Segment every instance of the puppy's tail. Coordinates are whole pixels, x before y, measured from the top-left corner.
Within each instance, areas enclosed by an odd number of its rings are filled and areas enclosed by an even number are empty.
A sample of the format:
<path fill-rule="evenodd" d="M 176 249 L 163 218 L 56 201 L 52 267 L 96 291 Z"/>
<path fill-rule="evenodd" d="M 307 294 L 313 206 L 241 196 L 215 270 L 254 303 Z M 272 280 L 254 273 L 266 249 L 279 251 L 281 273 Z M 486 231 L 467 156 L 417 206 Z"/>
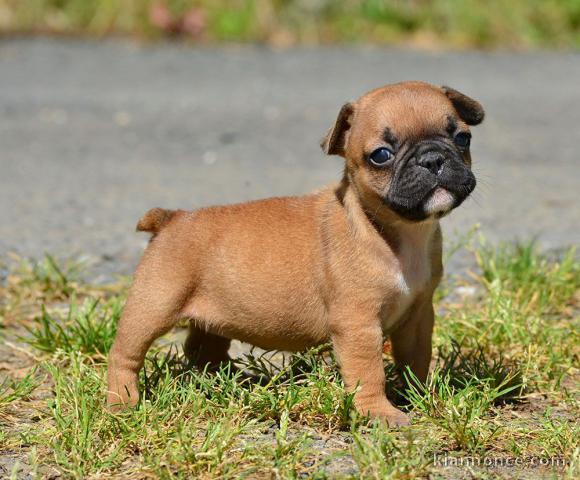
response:
<path fill-rule="evenodd" d="M 151 233 L 155 235 L 173 218 L 178 211 L 176 210 L 170 210 L 159 208 L 154 208 L 145 213 L 145 214 L 138 222 L 136 228 L 137 231 L 142 231 Z"/>

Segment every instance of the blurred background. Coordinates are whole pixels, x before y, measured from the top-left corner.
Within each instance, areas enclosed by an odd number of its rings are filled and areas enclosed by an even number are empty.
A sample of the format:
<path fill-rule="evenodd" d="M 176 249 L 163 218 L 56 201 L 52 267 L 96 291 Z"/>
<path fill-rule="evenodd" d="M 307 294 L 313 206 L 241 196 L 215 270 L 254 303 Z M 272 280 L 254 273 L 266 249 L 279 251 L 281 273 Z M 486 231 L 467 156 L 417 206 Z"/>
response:
<path fill-rule="evenodd" d="M 580 0 L 343 0 L 0 0 L 0 256 L 10 252 L 38 258 L 46 251 L 60 256 L 89 256 L 104 273 L 130 273 L 147 238 L 133 233 L 136 220 L 150 207 L 189 208 L 277 195 L 300 194 L 338 179 L 343 165 L 339 158 L 324 158 L 317 141 L 333 122 L 341 105 L 380 85 L 412 78 L 452 86 L 481 101 L 488 111 L 485 124 L 474 129 L 473 154 L 479 185 L 473 198 L 443 222 L 449 238 L 457 238 L 477 224 L 492 241 L 537 238 L 545 247 L 555 249 L 580 242 L 580 220 L 577 141 L 580 104 Z"/>
<path fill-rule="evenodd" d="M 192 42 L 210 43 L 223 41 L 264 43 L 279 46 L 303 44 L 330 44 L 338 42 L 375 43 L 402 43 L 432 48 L 444 46 L 451 47 L 517 48 L 576 47 L 580 44 L 580 2 L 575 0 L 286 0 L 0 0 L 0 27 L 4 33 L 35 33 L 99 37 L 107 35 L 121 35 L 153 40 L 168 36 L 178 36 Z"/>

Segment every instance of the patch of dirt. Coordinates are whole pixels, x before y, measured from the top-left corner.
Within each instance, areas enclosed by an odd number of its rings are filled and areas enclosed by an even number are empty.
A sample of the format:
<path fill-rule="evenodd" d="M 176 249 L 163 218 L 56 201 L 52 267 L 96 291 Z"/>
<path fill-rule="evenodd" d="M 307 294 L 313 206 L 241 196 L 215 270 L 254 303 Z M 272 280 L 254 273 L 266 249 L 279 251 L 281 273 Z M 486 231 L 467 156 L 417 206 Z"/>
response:
<path fill-rule="evenodd" d="M 33 451 L 32 445 L 22 433 L 28 431 L 41 419 L 48 406 L 48 401 L 52 396 L 52 387 L 46 376 L 36 374 L 39 385 L 28 397 L 14 401 L 0 411 L 0 428 L 2 432 L 2 439 L 0 443 L 0 478 L 8 478 L 14 475 L 19 479 L 29 479 L 39 475 L 43 478 L 60 478 L 59 472 L 52 468 L 44 466 L 35 472 L 31 462 Z M 0 383 L 9 379 L 20 380 L 26 376 L 34 366 L 37 358 L 18 340 L 18 334 L 24 334 L 24 329 L 12 329 L 4 332 L 0 346 Z"/>

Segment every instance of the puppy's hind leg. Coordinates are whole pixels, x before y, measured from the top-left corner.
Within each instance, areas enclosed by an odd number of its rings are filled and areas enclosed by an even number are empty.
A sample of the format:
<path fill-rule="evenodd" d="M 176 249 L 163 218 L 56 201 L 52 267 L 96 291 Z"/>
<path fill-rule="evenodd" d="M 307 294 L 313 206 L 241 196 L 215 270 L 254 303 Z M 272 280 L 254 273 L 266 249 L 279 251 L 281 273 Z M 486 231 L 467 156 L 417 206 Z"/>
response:
<path fill-rule="evenodd" d="M 192 320 L 189 327 L 189 333 L 184 345 L 184 352 L 187 358 L 197 366 L 202 369 L 207 366 L 211 369 L 215 369 L 221 362 L 230 361 L 228 350 L 230 346 L 231 340 L 227 338 L 207 332 L 206 330 L 196 324 L 195 320 Z"/>
<path fill-rule="evenodd" d="M 170 330 L 180 317 L 180 311 L 190 291 L 191 282 L 188 282 L 186 273 L 168 270 L 168 266 L 149 255 L 143 259 L 136 274 L 135 279 L 118 326 L 117 334 L 109 355 L 108 372 L 108 406 L 135 405 L 139 400 L 138 383 L 138 374 L 143 365 L 145 356 L 153 341 Z"/>

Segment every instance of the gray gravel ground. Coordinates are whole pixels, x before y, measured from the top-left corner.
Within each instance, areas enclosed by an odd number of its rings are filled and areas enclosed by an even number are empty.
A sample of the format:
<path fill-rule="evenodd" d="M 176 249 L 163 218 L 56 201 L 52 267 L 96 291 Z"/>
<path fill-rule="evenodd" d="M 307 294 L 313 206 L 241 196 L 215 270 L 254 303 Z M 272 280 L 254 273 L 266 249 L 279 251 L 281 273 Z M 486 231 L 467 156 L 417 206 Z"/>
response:
<path fill-rule="evenodd" d="M 480 99 L 488 111 L 486 123 L 474 131 L 473 153 L 479 184 L 475 197 L 443 223 L 448 233 L 465 230 L 476 222 L 491 240 L 537 237 L 549 249 L 580 243 L 578 124 L 580 107 L 580 59 L 579 54 L 441 53 L 383 48 L 306 48 L 278 51 L 256 47 L 197 48 L 169 44 L 145 47 L 121 42 L 74 42 L 43 39 L 0 41 L 0 254 L 11 251 L 36 258 L 46 251 L 62 255 L 86 254 L 102 260 L 108 272 L 129 272 L 147 238 L 133 232 L 138 216 L 153 206 L 190 208 L 269 196 L 303 193 L 339 178 L 341 159 L 324 157 L 318 147 L 319 138 L 332 123 L 342 103 L 378 85 L 406 79 L 419 79 L 452 86 Z"/>

